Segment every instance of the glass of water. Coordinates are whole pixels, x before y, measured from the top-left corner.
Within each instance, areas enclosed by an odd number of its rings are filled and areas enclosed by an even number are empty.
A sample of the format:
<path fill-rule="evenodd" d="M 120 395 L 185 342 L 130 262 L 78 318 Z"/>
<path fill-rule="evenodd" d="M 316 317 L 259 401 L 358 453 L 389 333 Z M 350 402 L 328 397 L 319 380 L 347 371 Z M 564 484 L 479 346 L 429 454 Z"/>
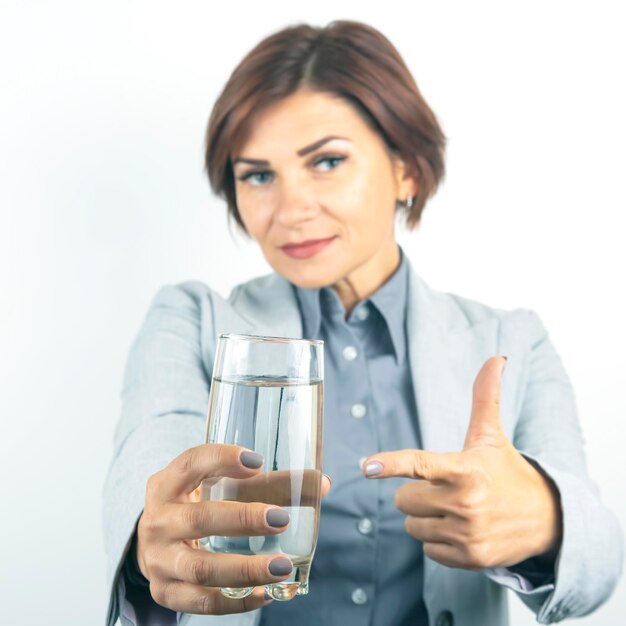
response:
<path fill-rule="evenodd" d="M 247 479 L 220 478 L 202 481 L 201 499 L 265 503 L 280 506 L 290 513 L 290 521 L 286 530 L 276 535 L 260 536 L 208 536 L 199 540 L 199 547 L 212 553 L 231 553 L 247 555 L 268 554 L 282 554 L 290 558 L 294 567 L 289 577 L 283 581 L 266 585 L 267 592 L 276 600 L 289 600 L 296 595 L 308 594 L 309 574 L 318 536 L 321 495 L 323 419 L 323 341 L 233 334 L 221 334 L 218 339 L 210 392 L 205 443 L 231 444 L 242 446 L 261 454 L 265 464 L 254 477 Z M 242 598 L 252 593 L 254 587 L 236 588 L 220 588 L 223 595 L 233 598 Z"/>

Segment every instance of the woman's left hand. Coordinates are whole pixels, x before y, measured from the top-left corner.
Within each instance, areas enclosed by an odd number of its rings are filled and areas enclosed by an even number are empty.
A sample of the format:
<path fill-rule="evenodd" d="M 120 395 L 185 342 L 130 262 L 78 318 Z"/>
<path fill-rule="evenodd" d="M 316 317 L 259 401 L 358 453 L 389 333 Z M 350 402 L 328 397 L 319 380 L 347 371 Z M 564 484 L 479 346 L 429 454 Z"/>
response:
<path fill-rule="evenodd" d="M 500 419 L 500 381 L 506 360 L 500 357 L 492 357 L 485 362 L 474 382 L 472 411 L 463 452 L 441 453 L 409 449 L 375 454 L 367 458 L 363 465 L 365 476 L 376 479 L 396 476 L 423 479 L 405 484 L 396 491 L 395 506 L 407 515 L 405 526 L 407 532 L 424 543 L 424 554 L 447 566 L 474 569 L 511 566 L 531 557 L 541 557 L 551 563 L 560 548 L 562 529 L 560 505 L 556 487 L 516 450 L 503 431 Z"/>

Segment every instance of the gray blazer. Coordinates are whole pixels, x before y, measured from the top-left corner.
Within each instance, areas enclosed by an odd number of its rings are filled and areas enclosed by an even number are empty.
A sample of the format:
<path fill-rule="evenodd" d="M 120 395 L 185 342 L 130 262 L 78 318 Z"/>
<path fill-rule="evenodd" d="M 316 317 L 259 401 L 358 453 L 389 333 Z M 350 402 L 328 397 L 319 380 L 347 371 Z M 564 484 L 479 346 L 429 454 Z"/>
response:
<path fill-rule="evenodd" d="M 622 571 L 623 537 L 615 516 L 602 505 L 596 487 L 588 477 L 572 386 L 539 316 L 529 309 L 501 310 L 466 298 L 432 289 L 410 268 L 408 316 L 409 357 L 424 449 L 435 451 L 462 450 L 471 409 L 473 381 L 484 361 L 495 354 L 509 356 L 501 387 L 501 415 L 504 428 L 518 450 L 538 462 L 560 490 L 564 524 L 563 544 L 557 562 L 555 583 L 534 589 L 508 570 L 469 571 L 445 567 L 425 557 L 423 594 L 431 625 L 447 622 L 451 612 L 457 626 L 505 626 L 508 622 L 505 587 L 514 590 L 544 624 L 587 614 L 609 597 Z M 121 415 L 115 433 L 113 457 L 104 487 L 103 522 L 110 599 L 107 624 L 112 626 L 121 610 L 125 589 L 120 570 L 144 502 L 146 480 L 184 450 L 203 443 L 210 377 L 217 334 L 231 332 L 302 338 L 301 318 L 295 295 L 287 279 L 273 273 L 236 286 L 227 300 L 198 281 L 163 287 L 157 294 L 131 349 L 124 374 Z M 184 615 L 180 623 L 192 626 L 210 625 L 257 626 L 262 610 L 246 613 L 223 616 Z"/>

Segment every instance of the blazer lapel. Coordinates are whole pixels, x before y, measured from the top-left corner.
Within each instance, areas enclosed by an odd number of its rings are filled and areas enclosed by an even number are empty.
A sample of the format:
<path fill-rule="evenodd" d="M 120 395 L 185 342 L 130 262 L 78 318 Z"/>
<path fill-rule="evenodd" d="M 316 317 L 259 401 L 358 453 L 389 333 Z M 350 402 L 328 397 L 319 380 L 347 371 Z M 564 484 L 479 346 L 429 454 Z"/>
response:
<path fill-rule="evenodd" d="M 234 288 L 227 301 L 220 298 L 215 299 L 213 311 L 216 337 L 221 333 L 227 332 L 291 338 L 302 338 L 302 324 L 297 300 L 291 284 L 283 277 L 275 273 L 256 278 Z"/>
<path fill-rule="evenodd" d="M 471 412 L 474 379 L 485 360 L 498 353 L 498 339 L 499 319 L 491 315 L 472 323 L 453 295 L 432 290 L 411 268 L 407 320 L 409 355 L 422 445 L 423 449 L 438 452 L 462 450 Z M 430 614 L 435 615 L 451 605 L 450 593 L 455 593 L 468 573 L 448 568 L 424 556 L 424 600 Z"/>
<path fill-rule="evenodd" d="M 422 447 L 432 451 L 457 451 L 462 449 L 471 411 L 473 382 L 481 366 L 488 357 L 497 354 L 498 319 L 492 316 L 472 324 L 452 295 L 433 290 L 410 268 L 409 297 L 407 315 L 407 329 L 410 363 L 420 430 Z"/>

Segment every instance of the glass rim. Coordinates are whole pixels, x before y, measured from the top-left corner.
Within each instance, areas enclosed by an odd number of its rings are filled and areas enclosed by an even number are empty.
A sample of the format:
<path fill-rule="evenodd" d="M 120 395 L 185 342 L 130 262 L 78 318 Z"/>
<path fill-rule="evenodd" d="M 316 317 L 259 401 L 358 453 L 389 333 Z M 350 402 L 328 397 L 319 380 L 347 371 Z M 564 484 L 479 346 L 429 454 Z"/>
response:
<path fill-rule="evenodd" d="M 217 339 L 236 339 L 244 341 L 254 342 L 283 343 L 295 343 L 306 344 L 316 346 L 323 346 L 325 341 L 321 340 L 299 338 L 277 337 L 273 336 L 257 335 L 233 333 L 220 333 Z"/>

